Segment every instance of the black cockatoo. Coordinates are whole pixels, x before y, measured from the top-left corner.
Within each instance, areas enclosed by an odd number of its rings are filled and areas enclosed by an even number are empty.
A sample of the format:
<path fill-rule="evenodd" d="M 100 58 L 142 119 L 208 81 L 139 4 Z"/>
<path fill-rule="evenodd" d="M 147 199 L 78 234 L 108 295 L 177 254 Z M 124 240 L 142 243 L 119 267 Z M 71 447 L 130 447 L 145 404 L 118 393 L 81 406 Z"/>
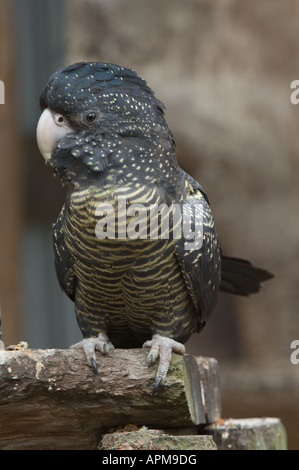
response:
<path fill-rule="evenodd" d="M 37 128 L 37 140 L 41 153 L 68 190 L 65 202 L 54 228 L 53 238 L 56 270 L 61 289 L 75 302 L 76 317 L 84 339 L 72 347 L 83 347 L 90 364 L 97 370 L 95 350 L 107 355 L 111 348 L 149 347 L 148 365 L 160 359 L 153 391 L 165 380 L 173 351 L 184 354 L 184 344 L 193 332 L 198 332 L 204 327 L 215 305 L 219 289 L 245 296 L 259 290 L 261 281 L 272 277 L 267 271 L 254 267 L 247 261 L 221 256 L 213 218 L 206 193 L 200 185 L 180 168 L 176 160 L 175 143 L 164 117 L 164 107 L 144 81 L 131 69 L 99 62 L 81 62 L 60 69 L 51 76 L 41 95 L 40 102 L 42 113 Z"/>

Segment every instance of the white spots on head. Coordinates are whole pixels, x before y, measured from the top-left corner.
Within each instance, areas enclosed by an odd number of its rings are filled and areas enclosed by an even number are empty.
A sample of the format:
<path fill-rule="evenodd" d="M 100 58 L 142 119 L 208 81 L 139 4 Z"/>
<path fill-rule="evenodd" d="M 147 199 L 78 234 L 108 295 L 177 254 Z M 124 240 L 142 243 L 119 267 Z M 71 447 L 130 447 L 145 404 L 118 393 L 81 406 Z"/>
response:
<path fill-rule="evenodd" d="M 71 152 L 72 156 L 77 157 L 80 155 L 80 150 L 76 148 L 74 150 L 73 148 Z"/>
<path fill-rule="evenodd" d="M 134 82 L 120 76 L 122 67 L 102 65 L 100 70 L 97 62 L 89 62 L 83 76 L 80 69 L 68 70 L 60 89 L 63 96 L 58 97 L 58 101 L 70 112 L 80 104 L 83 110 L 92 105 L 98 106 L 107 118 L 101 121 L 101 125 L 104 129 L 103 135 L 87 141 L 84 134 L 83 143 L 76 139 L 72 153 L 73 157 L 81 157 L 86 165 L 89 160 L 89 167 L 93 167 L 96 172 L 98 167 L 103 168 L 102 158 L 108 157 L 110 161 L 117 162 L 116 171 L 123 170 L 125 175 L 136 183 L 143 180 L 152 181 L 161 179 L 171 183 L 173 162 L 174 157 L 172 153 L 170 139 L 168 143 L 167 129 L 156 111 L 156 105 L 154 99 L 140 87 L 140 94 L 136 83 L 136 92 L 131 90 Z M 57 98 L 57 80 L 54 84 L 53 94 Z M 61 75 L 55 77 L 56 81 Z M 111 164 L 109 171 L 113 169 Z M 107 74 L 107 81 L 104 75 Z"/>

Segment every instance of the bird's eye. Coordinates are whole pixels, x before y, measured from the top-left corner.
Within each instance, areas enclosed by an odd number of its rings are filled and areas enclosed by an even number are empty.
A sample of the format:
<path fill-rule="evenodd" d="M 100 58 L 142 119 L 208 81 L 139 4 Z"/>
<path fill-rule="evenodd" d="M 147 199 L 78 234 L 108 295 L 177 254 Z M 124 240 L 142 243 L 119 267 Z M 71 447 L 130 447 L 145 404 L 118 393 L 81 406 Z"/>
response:
<path fill-rule="evenodd" d="M 86 121 L 90 123 L 94 121 L 96 118 L 96 113 L 94 112 L 89 112 L 86 116 Z"/>
<path fill-rule="evenodd" d="M 64 115 L 58 114 L 54 114 L 54 119 L 57 125 L 59 126 L 63 126 L 65 124 L 65 120 L 63 116 Z"/>

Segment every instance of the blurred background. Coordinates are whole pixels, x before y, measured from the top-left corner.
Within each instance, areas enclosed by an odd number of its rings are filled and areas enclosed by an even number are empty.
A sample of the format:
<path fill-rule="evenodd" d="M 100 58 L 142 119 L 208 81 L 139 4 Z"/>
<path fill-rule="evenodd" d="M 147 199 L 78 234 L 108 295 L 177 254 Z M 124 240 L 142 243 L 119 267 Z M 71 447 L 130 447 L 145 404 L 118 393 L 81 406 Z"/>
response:
<path fill-rule="evenodd" d="M 190 340 L 186 349 L 192 354 L 214 356 L 219 362 L 222 384 L 224 418 L 275 416 L 281 419 L 287 430 L 290 449 L 299 449 L 299 367 L 290 363 L 290 343 L 299 337 L 298 309 L 299 305 L 299 183 L 299 107 L 290 103 L 291 82 L 299 78 L 299 2 L 294 0 L 170 0 L 0 0 L 0 79 L 5 83 L 5 105 L 0 105 L 0 296 L 3 321 L 3 336 L 6 346 L 24 340 L 33 348 L 66 348 L 81 338 L 71 302 L 60 291 L 54 270 L 51 231 L 64 199 L 64 191 L 45 164 L 36 146 L 35 130 L 39 114 L 39 95 L 48 78 L 58 67 L 82 60 L 95 60 L 115 63 L 132 68 L 147 81 L 167 107 L 166 118 L 175 136 L 180 165 L 203 185 L 209 196 L 224 254 L 246 258 L 276 274 L 275 278 L 267 283 L 261 293 L 247 299 L 222 294 L 213 317 L 203 332 Z"/>

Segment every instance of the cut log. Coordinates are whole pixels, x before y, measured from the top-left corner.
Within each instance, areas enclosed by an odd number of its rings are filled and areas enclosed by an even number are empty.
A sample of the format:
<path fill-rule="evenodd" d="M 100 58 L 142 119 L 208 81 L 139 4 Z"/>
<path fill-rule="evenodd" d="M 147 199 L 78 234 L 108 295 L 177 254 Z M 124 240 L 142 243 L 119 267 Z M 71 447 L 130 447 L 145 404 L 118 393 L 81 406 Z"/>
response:
<path fill-rule="evenodd" d="M 152 392 L 157 366 L 147 367 L 147 351 L 142 349 L 122 350 L 115 350 L 108 356 L 97 355 L 98 374 L 94 374 L 93 370 L 88 366 L 83 352 L 79 350 L 28 350 L 0 351 L 0 449 L 96 449 L 101 436 L 111 427 L 123 426 L 130 423 L 152 427 L 165 428 L 185 427 L 215 422 L 220 416 L 220 394 L 217 361 L 212 358 L 197 358 L 174 354 L 166 381 L 153 397 Z"/>
<path fill-rule="evenodd" d="M 176 435 L 169 435 L 160 430 L 153 430 L 143 427 L 140 429 L 135 431 L 125 432 L 116 432 L 103 435 L 99 450 L 175 450 L 179 451 L 198 450 L 217 450 L 216 445 L 210 435 L 186 435 L 182 436 Z M 183 461 L 182 463 L 187 463 Z"/>
<path fill-rule="evenodd" d="M 279 418 L 266 417 L 262 418 L 230 419 L 220 420 L 216 423 L 204 427 L 205 433 L 210 434 L 213 438 L 219 450 L 287 450 L 287 439 L 286 430 Z"/>
<path fill-rule="evenodd" d="M 227 420 L 220 419 L 215 423 L 201 427 L 202 434 L 191 434 L 195 430 L 188 429 L 187 434 L 183 435 L 177 434 L 173 435 L 167 431 L 148 429 L 144 427 L 137 429 L 130 429 L 130 427 L 126 427 L 116 432 L 103 435 L 99 450 L 179 450 L 177 451 L 195 450 L 287 450 L 287 439 L 285 429 L 281 422 L 278 418 L 268 418 L 227 419 Z M 173 429 L 172 432 L 181 432 L 177 429 Z M 200 428 L 196 430 L 200 433 Z"/>

